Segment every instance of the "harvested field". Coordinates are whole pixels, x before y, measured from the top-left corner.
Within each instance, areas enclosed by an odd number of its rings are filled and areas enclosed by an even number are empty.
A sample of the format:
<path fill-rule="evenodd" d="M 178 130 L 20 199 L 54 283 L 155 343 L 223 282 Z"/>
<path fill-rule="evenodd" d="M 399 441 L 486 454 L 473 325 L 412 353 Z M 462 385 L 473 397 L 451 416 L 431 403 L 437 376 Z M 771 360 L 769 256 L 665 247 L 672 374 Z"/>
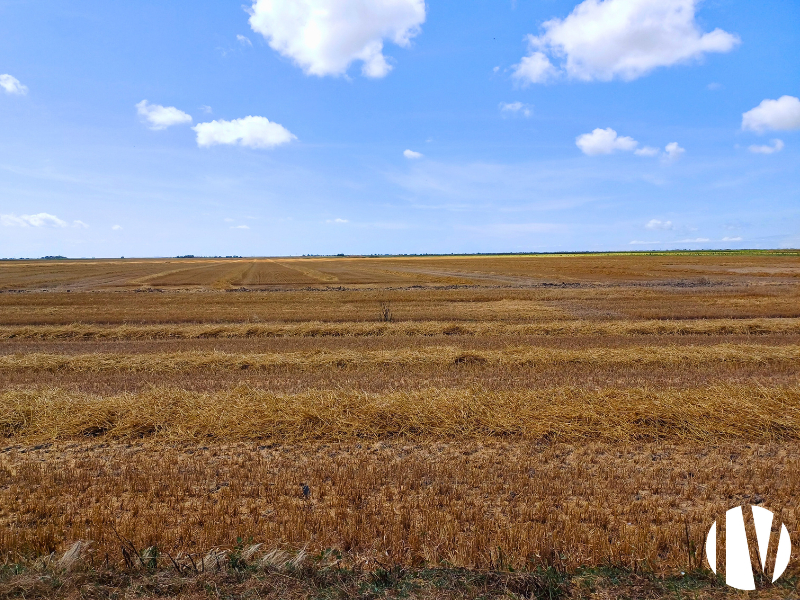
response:
<path fill-rule="evenodd" d="M 243 266 L 255 268 L 259 273 L 254 284 L 264 286 L 289 285 L 306 285 L 309 280 L 347 285 L 374 284 L 482 284 L 501 283 L 519 286 L 532 283 L 680 283 L 684 285 L 703 285 L 747 279 L 793 283 L 800 275 L 797 250 L 740 252 L 666 252 L 551 255 L 442 256 L 388 257 L 218 259 L 214 258 L 40 261 L 0 261 L 0 289 L 130 289 L 159 280 L 164 287 L 202 287 L 225 278 Z M 231 280 L 238 285 L 248 280 L 244 273 L 241 279 Z"/>
<path fill-rule="evenodd" d="M 702 541 L 710 523 L 734 505 L 756 503 L 775 511 L 798 540 L 797 493 L 800 478 L 800 252 L 552 256 L 76 261 L 18 261 L 0 264 L 0 291 L 0 311 L 0 549 L 8 562 L 44 565 L 42 555 L 65 552 L 78 540 L 91 540 L 90 559 L 120 569 L 149 547 L 160 549 L 151 567 L 189 573 L 212 550 L 230 558 L 243 541 L 262 544 L 250 562 L 258 565 L 267 552 L 341 553 L 338 564 L 367 569 L 469 568 L 471 573 L 522 570 L 546 569 L 577 582 L 583 569 L 610 568 L 669 577 L 704 568 Z M 719 592 L 712 580 L 699 595 Z M 543 582 L 530 574 L 531 591 Z M 794 555 L 790 572 L 800 575 Z"/>

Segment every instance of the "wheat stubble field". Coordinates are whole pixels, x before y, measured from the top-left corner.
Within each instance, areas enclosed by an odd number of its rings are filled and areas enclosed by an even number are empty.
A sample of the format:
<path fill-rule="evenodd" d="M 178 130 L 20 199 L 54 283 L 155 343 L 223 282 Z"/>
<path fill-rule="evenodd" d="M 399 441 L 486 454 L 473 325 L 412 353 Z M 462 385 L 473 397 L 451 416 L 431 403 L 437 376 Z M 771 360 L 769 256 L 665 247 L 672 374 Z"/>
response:
<path fill-rule="evenodd" d="M 796 594 L 800 474 L 800 252 L 796 251 L 761 252 L 506 256 L 0 261 L 0 551 L 6 565 L 0 591 L 5 596 L 111 597 L 116 593 L 194 597 L 468 597 L 721 595 L 725 591 L 704 569 L 703 544 L 710 523 L 738 504 L 760 504 L 776 512 L 796 542 L 784 586 L 763 588 L 758 595 L 784 598 Z"/>

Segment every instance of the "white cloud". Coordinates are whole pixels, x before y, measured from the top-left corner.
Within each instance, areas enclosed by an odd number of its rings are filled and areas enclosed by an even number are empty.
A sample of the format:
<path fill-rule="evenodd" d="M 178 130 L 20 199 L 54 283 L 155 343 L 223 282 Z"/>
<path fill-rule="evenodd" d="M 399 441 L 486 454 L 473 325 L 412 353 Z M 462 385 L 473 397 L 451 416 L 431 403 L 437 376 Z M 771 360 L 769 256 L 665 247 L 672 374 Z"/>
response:
<path fill-rule="evenodd" d="M 405 149 L 402 155 L 408 159 L 419 159 L 423 157 L 423 154 L 409 149 Z"/>
<path fill-rule="evenodd" d="M 117 231 L 122 230 L 122 228 L 121 226 L 117 224 L 118 225 L 113 225 L 111 228 L 112 230 Z"/>
<path fill-rule="evenodd" d="M 739 37 L 718 29 L 703 34 L 695 19 L 695 10 L 701 0 L 584 0 L 564 19 L 555 18 L 543 23 L 541 36 L 528 35 L 530 52 L 515 68 L 514 76 L 524 82 L 540 83 L 562 72 L 571 79 L 608 81 L 613 79 L 632 80 L 642 76 L 656 68 L 702 58 L 704 54 L 712 52 L 728 52 L 740 42 Z M 558 69 L 550 62 L 550 58 L 561 62 Z"/>
<path fill-rule="evenodd" d="M 510 103 L 500 102 L 499 107 L 502 114 L 507 115 L 521 115 L 527 118 L 531 116 L 532 112 L 532 108 L 530 105 L 517 101 L 516 102 Z"/>
<path fill-rule="evenodd" d="M 651 219 L 644 227 L 651 230 L 670 230 L 674 228 L 672 221 L 663 221 L 656 219 Z"/>
<path fill-rule="evenodd" d="M 252 43 L 250 39 L 247 37 L 243 35 L 239 34 L 238 33 L 236 37 L 240 44 L 244 45 L 242 46 L 247 46 L 252 47 Z"/>
<path fill-rule="evenodd" d="M 333 219 L 326 220 L 327 223 L 344 224 L 349 222 L 347 219 L 337 218 Z"/>
<path fill-rule="evenodd" d="M 689 239 L 678 240 L 674 243 L 703 243 L 711 241 L 709 238 L 705 238 L 697 237 L 699 238 Z"/>
<path fill-rule="evenodd" d="M 741 241 L 744 239 L 740 236 L 736 236 L 738 237 L 723 237 L 721 241 Z"/>
<path fill-rule="evenodd" d="M 648 146 L 644 146 L 644 147 L 636 149 L 633 153 L 640 156 L 645 156 L 649 157 L 658 155 L 660 151 L 658 148 Z"/>
<path fill-rule="evenodd" d="M 766 130 L 789 130 L 800 129 L 800 98 L 785 95 L 776 100 L 765 99 L 756 107 L 742 114 L 742 129 L 755 131 L 761 133 Z"/>
<path fill-rule="evenodd" d="M 207 105 L 202 105 L 198 108 L 205 114 L 210 114 L 213 112 L 212 107 L 211 107 Z"/>
<path fill-rule="evenodd" d="M 576 145 L 580 148 L 583 153 L 591 156 L 603 154 L 610 154 L 617 150 L 630 151 L 634 149 L 639 143 L 632 138 L 625 136 L 622 137 L 618 136 L 616 131 L 611 128 L 602 129 L 596 128 L 590 133 L 580 135 L 576 139 Z"/>
<path fill-rule="evenodd" d="M 671 142 L 666 145 L 665 150 L 665 155 L 664 159 L 670 162 L 675 161 L 679 158 L 685 153 L 685 149 L 679 146 L 678 142 Z"/>
<path fill-rule="evenodd" d="M 685 149 L 679 146 L 677 142 L 667 144 L 663 153 L 658 148 L 647 146 L 637 148 L 638 142 L 630 137 L 621 137 L 617 135 L 616 131 L 610 128 L 602 129 L 597 128 L 591 134 L 584 134 L 576 138 L 576 144 L 586 155 L 610 154 L 617 150 L 626 151 L 632 151 L 637 156 L 652 157 L 661 154 L 664 162 L 673 162 L 685 153 Z"/>
<path fill-rule="evenodd" d="M 0 74 L 0 86 L 4 89 L 7 94 L 22 95 L 27 94 L 28 90 L 27 86 L 23 85 L 18 79 L 8 74 Z"/>
<path fill-rule="evenodd" d="M 222 120 L 197 124 L 193 129 L 197 135 L 197 144 L 201 147 L 206 147 L 217 144 L 240 145 L 255 148 L 270 148 L 286 143 L 298 138 L 282 126 L 260 116 L 248 116 L 243 118 L 228 121 Z"/>
<path fill-rule="evenodd" d="M 750 152 L 764 154 L 772 154 L 780 151 L 784 148 L 784 144 L 782 140 L 778 139 L 773 139 L 771 143 L 773 145 L 753 145 L 749 146 Z"/>
<path fill-rule="evenodd" d="M 534 51 L 529 55 L 522 58 L 519 64 L 514 65 L 512 77 L 524 85 L 531 83 L 543 83 L 557 76 L 558 70 L 550 61 L 546 55 L 540 51 Z"/>
<path fill-rule="evenodd" d="M 711 82 L 706 86 L 709 91 L 715 91 L 721 89 L 722 85 L 716 82 Z"/>
<path fill-rule="evenodd" d="M 319 76 L 344 74 L 353 61 L 362 61 L 362 75 L 375 78 L 385 76 L 392 69 L 383 53 L 384 39 L 401 46 L 408 46 L 412 37 L 418 34 L 426 16 L 425 0 L 255 0 L 250 10 L 250 24 L 252 29 L 266 38 L 271 48 L 298 64 L 306 74 Z"/>
<path fill-rule="evenodd" d="M 662 242 L 658 241 L 647 241 L 633 240 L 628 244 L 633 245 L 651 245 L 662 244 Z"/>
<path fill-rule="evenodd" d="M 227 222 L 234 222 L 234 219 L 232 218 L 224 218 L 224 221 Z"/>
<path fill-rule="evenodd" d="M 88 224 L 80 220 L 74 220 L 73 223 L 73 227 L 80 228 L 89 228 Z"/>
<path fill-rule="evenodd" d="M 153 130 L 162 130 L 174 125 L 183 124 L 192 122 L 192 117 L 186 113 L 174 107 L 166 107 L 155 104 L 149 104 L 147 100 L 143 100 L 136 104 L 138 114 L 149 124 L 149 128 Z"/>
<path fill-rule="evenodd" d="M 11 214 L 4 214 L 0 215 L 0 223 L 4 226 L 33 227 L 43 227 L 48 226 L 63 227 L 67 227 L 68 223 L 54 215 L 43 212 L 31 215 L 22 215 L 18 216 Z"/>

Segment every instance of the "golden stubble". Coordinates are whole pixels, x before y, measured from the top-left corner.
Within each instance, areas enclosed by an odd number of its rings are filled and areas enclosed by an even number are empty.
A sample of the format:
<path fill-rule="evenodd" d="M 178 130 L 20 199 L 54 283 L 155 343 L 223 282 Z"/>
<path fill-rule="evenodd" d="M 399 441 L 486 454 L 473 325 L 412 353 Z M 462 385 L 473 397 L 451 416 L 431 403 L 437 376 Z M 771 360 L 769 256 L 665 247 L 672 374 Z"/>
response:
<path fill-rule="evenodd" d="M 119 533 L 141 550 L 156 545 L 161 553 L 204 555 L 210 548 L 231 549 L 237 541 L 315 553 L 330 547 L 342 550 L 353 559 L 370 558 L 381 564 L 448 565 L 483 569 L 551 565 L 569 570 L 586 565 L 612 564 L 637 569 L 671 571 L 703 565 L 703 541 L 711 522 L 733 505 L 757 502 L 774 510 L 792 532 L 799 526 L 795 494 L 800 477 L 797 444 L 683 444 L 585 441 L 577 444 L 498 440 L 350 442 L 346 443 L 238 444 L 176 444 L 155 440 L 130 443 L 76 443 L 5 449 L 0 454 L 0 546 L 5 551 L 37 555 L 67 548 L 66 540 L 93 540 L 95 559 L 121 562 Z M 302 483 L 309 486 L 308 499 L 302 494 Z"/>

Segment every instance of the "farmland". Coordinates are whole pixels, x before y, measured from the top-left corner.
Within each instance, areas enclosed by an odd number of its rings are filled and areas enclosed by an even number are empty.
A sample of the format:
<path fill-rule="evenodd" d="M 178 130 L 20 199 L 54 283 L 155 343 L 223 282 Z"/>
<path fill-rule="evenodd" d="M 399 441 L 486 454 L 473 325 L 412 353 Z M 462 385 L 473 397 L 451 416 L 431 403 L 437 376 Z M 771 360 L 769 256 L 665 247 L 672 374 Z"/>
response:
<path fill-rule="evenodd" d="M 595 594 L 576 583 L 592 569 L 620 569 L 631 576 L 680 582 L 681 573 L 702 574 L 704 537 L 711 523 L 733 505 L 757 503 L 773 510 L 795 538 L 800 522 L 796 494 L 800 486 L 800 251 L 494 256 L 0 261 L 0 548 L 6 565 L 28 565 L 0 581 L 0 595 L 54 595 L 40 578 L 77 541 L 92 542 L 73 560 L 75 582 L 93 569 L 136 573 L 144 595 L 147 567 L 163 578 L 170 569 L 185 597 L 206 597 L 207 589 L 184 582 L 190 573 L 244 594 L 247 584 L 222 577 L 229 560 L 279 578 L 247 592 L 262 597 L 312 597 L 323 592 L 299 584 L 302 557 L 318 571 L 345 567 L 351 573 L 393 572 L 421 597 L 527 594 L 547 588 L 550 574 L 566 577 L 559 594 Z M 495 583 L 434 593 L 432 580 L 461 567 Z M 758 592 L 786 598 L 799 576 L 796 545 L 786 585 Z M 651 580 L 636 579 L 650 597 L 670 594 Z M 597 595 L 634 592 L 617 590 L 601 576 Z M 712 577 L 698 593 L 720 594 Z M 521 590 L 519 572 L 536 574 Z M 354 594 L 362 580 L 340 585 Z"/>

